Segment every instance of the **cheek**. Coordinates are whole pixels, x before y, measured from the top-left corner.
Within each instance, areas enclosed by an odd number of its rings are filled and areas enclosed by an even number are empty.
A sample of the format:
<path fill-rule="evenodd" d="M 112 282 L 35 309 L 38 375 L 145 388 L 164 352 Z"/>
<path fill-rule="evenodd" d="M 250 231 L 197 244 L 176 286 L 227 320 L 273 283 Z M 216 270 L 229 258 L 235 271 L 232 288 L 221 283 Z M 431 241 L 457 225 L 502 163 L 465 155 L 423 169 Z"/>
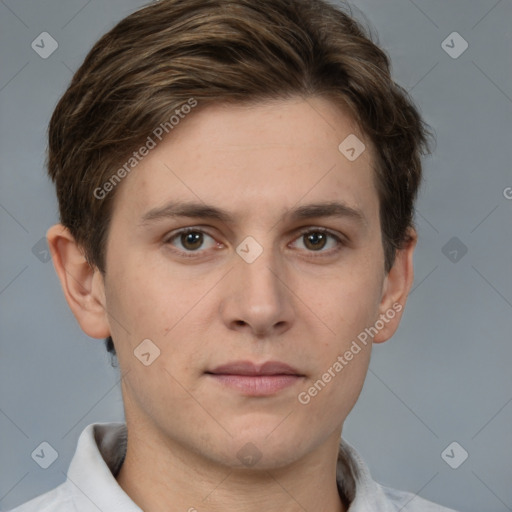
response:
<path fill-rule="evenodd" d="M 120 262 L 116 267 L 112 267 L 107 276 L 105 289 L 107 309 L 110 317 L 110 323 L 113 337 L 123 341 L 123 345 L 129 344 L 132 348 L 146 338 L 159 338 L 165 330 L 164 326 L 172 323 L 173 314 L 176 310 L 177 294 L 161 280 L 157 279 L 155 272 L 149 267 L 142 265 L 135 265 L 119 257 L 115 260 L 115 254 L 112 254 L 112 261 Z"/>
<path fill-rule="evenodd" d="M 333 419 L 342 417 L 350 411 L 357 399 L 362 388 L 369 364 L 372 342 L 365 329 L 373 325 L 378 315 L 381 292 L 380 282 L 375 271 L 357 272 L 350 278 L 346 276 L 330 283 L 322 297 L 316 304 L 323 320 L 330 330 L 321 329 L 329 334 L 320 337 L 315 350 L 309 352 L 309 358 L 313 363 L 315 373 L 308 384 L 314 388 L 302 390 L 306 392 L 305 401 L 310 400 L 314 408 L 332 410 Z"/>
<path fill-rule="evenodd" d="M 182 377 L 190 373 L 191 361 L 198 361 L 198 353 L 204 348 L 204 332 L 208 326 L 208 315 L 214 308 L 210 301 L 201 299 L 212 285 L 209 279 L 190 287 L 190 279 L 170 276 L 157 267 L 137 265 L 129 265 L 125 263 L 110 274 L 106 284 L 106 295 L 112 335 L 115 341 L 121 367 L 141 369 L 133 351 L 145 340 L 150 339 L 160 352 L 155 362 L 154 367 L 164 366 L 171 374 Z"/>
<path fill-rule="evenodd" d="M 322 316 L 333 332 L 338 343 L 343 343 L 354 337 L 365 328 L 373 324 L 378 315 L 379 307 L 382 295 L 382 284 L 383 280 L 382 273 L 375 270 L 376 266 L 374 261 L 373 266 L 369 265 L 345 274 L 332 280 L 322 294 L 318 294 L 318 301 L 317 305 L 318 311 L 323 312 Z"/>
<path fill-rule="evenodd" d="M 345 420 L 355 404 L 359 396 L 363 386 L 369 363 L 371 349 L 369 344 L 365 346 L 361 344 L 359 348 L 344 347 L 344 350 L 332 355 L 316 376 L 311 379 L 298 395 L 298 406 L 307 418 L 308 429 L 326 432 L 330 432 Z M 347 352 L 351 352 L 350 361 L 347 357 Z"/>

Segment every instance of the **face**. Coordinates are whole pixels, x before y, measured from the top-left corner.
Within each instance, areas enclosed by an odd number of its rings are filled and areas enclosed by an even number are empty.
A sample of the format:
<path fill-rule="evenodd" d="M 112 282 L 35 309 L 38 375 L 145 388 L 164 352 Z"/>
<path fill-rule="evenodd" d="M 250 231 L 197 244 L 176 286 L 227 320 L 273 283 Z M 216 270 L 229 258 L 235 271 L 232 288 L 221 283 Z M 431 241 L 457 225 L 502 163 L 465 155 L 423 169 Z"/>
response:
<path fill-rule="evenodd" d="M 393 308 L 384 262 L 377 196 L 370 145 L 352 162 L 337 148 L 350 133 L 365 141 L 348 116 L 325 99 L 309 98 L 246 106 L 209 106 L 184 119 L 171 136 L 152 150 L 118 188 L 107 246 L 104 293 L 108 324 L 124 376 L 123 391 L 127 420 L 160 442 L 182 447 L 223 464 L 240 466 L 241 456 L 251 443 L 262 453 L 261 467 L 270 467 L 299 458 L 341 432 L 343 422 L 360 393 L 369 363 L 371 340 L 368 328 L 384 325 L 377 336 L 386 337 L 396 328 L 399 307 Z"/>

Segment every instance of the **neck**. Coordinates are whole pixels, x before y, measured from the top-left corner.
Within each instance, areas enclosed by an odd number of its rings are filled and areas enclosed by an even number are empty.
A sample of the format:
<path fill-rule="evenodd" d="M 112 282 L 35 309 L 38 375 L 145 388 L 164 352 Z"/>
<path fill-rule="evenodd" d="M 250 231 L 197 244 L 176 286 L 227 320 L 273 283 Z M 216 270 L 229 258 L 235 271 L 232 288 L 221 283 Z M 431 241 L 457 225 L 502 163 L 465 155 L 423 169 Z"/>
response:
<path fill-rule="evenodd" d="M 340 431 L 336 432 L 314 452 L 284 467 L 262 470 L 234 468 L 220 465 L 171 441 L 148 435 L 127 422 L 129 435 L 125 460 L 117 476 L 118 483 L 136 504 L 146 512 L 204 512 L 261 512 L 303 512 L 310 509 L 319 512 L 346 512 L 346 507 L 339 495 L 336 480 L 336 464 Z"/>

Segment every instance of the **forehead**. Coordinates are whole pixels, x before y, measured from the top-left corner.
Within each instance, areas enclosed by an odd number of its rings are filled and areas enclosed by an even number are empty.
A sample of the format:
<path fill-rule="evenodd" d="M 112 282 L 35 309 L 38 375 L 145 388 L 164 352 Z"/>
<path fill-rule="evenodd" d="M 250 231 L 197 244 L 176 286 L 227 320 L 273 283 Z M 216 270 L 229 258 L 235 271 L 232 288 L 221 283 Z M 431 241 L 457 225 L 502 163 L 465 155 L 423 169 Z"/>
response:
<path fill-rule="evenodd" d="M 324 99 L 315 98 L 301 99 L 297 98 L 250 105 L 210 105 L 198 109 L 180 122 L 167 137 L 157 144 L 129 175 L 118 192 L 115 209 L 129 209 L 131 214 L 140 214 L 175 199 L 216 204 L 235 213 L 242 220 L 243 216 L 256 215 L 262 219 L 265 215 L 284 211 L 302 202 L 341 201 L 354 208 L 376 209 L 376 196 L 371 148 L 350 117 L 338 107 Z M 348 159 L 346 140 L 359 154 L 356 159 Z"/>

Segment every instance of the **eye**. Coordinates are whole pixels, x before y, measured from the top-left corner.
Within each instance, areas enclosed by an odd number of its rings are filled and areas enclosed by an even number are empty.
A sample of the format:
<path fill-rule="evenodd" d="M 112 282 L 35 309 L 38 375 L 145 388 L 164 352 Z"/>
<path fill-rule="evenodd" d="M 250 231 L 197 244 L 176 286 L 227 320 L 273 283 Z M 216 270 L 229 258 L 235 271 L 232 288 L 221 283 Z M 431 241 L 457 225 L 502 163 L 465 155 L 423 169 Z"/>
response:
<path fill-rule="evenodd" d="M 334 251 L 342 246 L 343 243 L 340 237 L 323 228 L 315 228 L 303 231 L 299 237 L 295 240 L 294 244 L 299 243 L 299 248 L 304 248 L 310 252 L 331 252 L 334 248 Z"/>
<path fill-rule="evenodd" d="M 199 249 L 208 249 L 219 245 L 215 239 L 200 229 L 194 228 L 188 228 L 175 233 L 166 240 L 165 243 L 173 246 L 183 252 L 199 252 Z"/>

